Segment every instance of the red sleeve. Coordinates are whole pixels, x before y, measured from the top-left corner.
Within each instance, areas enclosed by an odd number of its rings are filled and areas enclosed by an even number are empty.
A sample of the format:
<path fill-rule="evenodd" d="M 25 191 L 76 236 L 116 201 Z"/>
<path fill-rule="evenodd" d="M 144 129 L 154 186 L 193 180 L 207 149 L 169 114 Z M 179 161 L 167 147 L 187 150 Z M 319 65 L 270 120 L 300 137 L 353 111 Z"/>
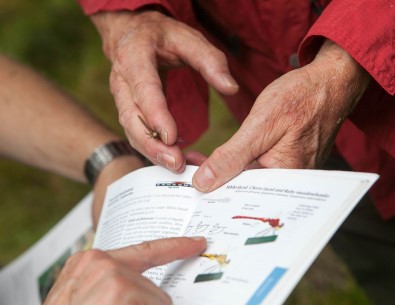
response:
<path fill-rule="evenodd" d="M 395 2 L 391 0 L 333 0 L 326 8 L 318 19 L 311 28 L 301 44 L 299 52 L 299 58 L 302 66 L 312 61 L 322 43 L 323 39 L 327 38 L 335 42 L 352 56 L 361 66 L 365 68 L 372 77 L 391 95 L 395 95 Z"/>
<path fill-rule="evenodd" d="M 187 0 L 76 0 L 81 6 L 85 14 L 91 15 L 100 11 L 109 11 L 128 10 L 132 11 L 137 10 L 146 6 L 157 6 L 161 8 L 169 14 L 177 19 L 189 24 L 194 23 L 194 19 L 191 1 Z"/>

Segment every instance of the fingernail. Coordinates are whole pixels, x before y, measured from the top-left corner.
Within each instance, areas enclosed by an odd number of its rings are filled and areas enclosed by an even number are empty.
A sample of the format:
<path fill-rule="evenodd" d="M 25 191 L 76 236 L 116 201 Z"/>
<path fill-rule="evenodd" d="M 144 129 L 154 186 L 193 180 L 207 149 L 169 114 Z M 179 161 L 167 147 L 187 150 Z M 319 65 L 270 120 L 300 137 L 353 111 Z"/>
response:
<path fill-rule="evenodd" d="M 172 170 L 175 170 L 175 157 L 172 155 L 164 153 L 161 153 L 157 155 L 157 161 L 159 162 L 168 168 Z"/>
<path fill-rule="evenodd" d="M 164 144 L 168 145 L 168 133 L 165 131 L 161 131 L 161 139 Z"/>
<path fill-rule="evenodd" d="M 200 168 L 196 174 L 193 180 L 195 180 L 193 182 L 197 189 L 204 192 L 204 191 L 208 191 L 214 183 L 215 182 L 215 178 L 213 173 L 210 168 L 207 166 L 202 169 Z"/>
<path fill-rule="evenodd" d="M 197 241 L 203 240 L 207 239 L 203 236 L 190 236 L 189 238 Z"/>
<path fill-rule="evenodd" d="M 227 87 L 238 87 L 238 85 L 234 79 L 228 74 L 222 74 L 222 79 L 224 83 Z"/>

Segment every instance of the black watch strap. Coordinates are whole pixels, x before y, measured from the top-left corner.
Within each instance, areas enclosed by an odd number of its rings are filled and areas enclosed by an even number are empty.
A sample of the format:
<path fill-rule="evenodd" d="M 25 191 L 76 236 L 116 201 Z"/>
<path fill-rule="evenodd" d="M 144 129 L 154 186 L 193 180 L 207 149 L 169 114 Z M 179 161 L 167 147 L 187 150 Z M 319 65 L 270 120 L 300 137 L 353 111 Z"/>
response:
<path fill-rule="evenodd" d="M 99 174 L 103 169 L 107 165 L 113 160 L 120 156 L 129 155 L 134 155 L 139 157 L 146 164 L 148 160 L 144 157 L 137 151 L 126 141 L 114 141 L 100 146 L 94 150 L 90 157 L 86 160 L 84 170 L 85 175 L 89 183 L 93 185 L 95 182 Z"/>

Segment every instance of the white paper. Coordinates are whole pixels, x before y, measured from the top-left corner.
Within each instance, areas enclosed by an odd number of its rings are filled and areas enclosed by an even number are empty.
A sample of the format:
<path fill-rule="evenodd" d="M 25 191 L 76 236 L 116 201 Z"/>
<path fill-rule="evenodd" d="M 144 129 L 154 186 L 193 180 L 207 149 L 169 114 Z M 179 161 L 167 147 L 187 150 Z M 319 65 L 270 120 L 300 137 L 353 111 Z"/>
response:
<path fill-rule="evenodd" d="M 68 256 L 80 250 L 90 248 L 92 244 L 93 236 L 91 213 L 92 195 L 89 194 L 65 217 L 50 231 L 27 251 L 17 259 L 0 271 L 0 305 L 40 305 L 48 292 L 61 268 Z"/>
<path fill-rule="evenodd" d="M 94 244 L 95 248 L 112 249 L 158 238 L 178 236 L 205 236 L 208 240 L 208 248 L 202 256 L 149 270 L 144 274 L 171 295 L 174 305 L 215 305 L 220 304 L 235 305 L 282 304 L 297 283 L 327 242 L 364 194 L 379 177 L 375 174 L 348 172 L 305 170 L 266 169 L 246 171 L 216 191 L 206 194 L 198 192 L 192 188 L 191 179 L 197 167 L 189 166 L 183 174 L 176 175 L 160 167 L 155 166 L 136 171 L 126 176 L 109 187 Z"/>

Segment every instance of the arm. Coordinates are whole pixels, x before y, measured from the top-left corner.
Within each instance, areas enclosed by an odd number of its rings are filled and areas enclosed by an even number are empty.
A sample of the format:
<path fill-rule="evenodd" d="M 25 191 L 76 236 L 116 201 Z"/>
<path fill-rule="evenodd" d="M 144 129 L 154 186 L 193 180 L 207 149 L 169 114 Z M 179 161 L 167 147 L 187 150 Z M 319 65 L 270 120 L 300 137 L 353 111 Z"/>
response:
<path fill-rule="evenodd" d="M 150 268 L 168 263 L 179 259 L 183 259 L 200 254 L 206 248 L 206 242 L 204 238 L 193 238 L 179 237 L 147 242 L 141 244 L 107 252 L 96 250 L 90 250 L 78 253 L 69 258 L 58 279 L 46 299 L 44 305 L 98 304 L 105 305 L 110 305 L 114 304 L 123 305 L 143 304 L 150 305 L 172 304 L 170 297 L 163 291 L 145 277 L 140 274 Z"/>
<path fill-rule="evenodd" d="M 313 60 L 325 38 L 333 41 L 342 48 L 347 51 L 350 56 L 361 65 L 382 88 L 392 95 L 395 95 L 395 81 L 393 75 L 395 75 L 395 50 L 394 48 L 395 38 L 393 30 L 394 26 L 395 14 L 393 6 L 390 1 L 376 0 L 378 1 L 366 0 L 356 1 L 350 0 L 332 0 L 330 4 L 310 29 L 300 47 L 299 55 L 301 64 L 305 65 L 309 63 Z"/>
<path fill-rule="evenodd" d="M 0 154 L 32 166 L 55 172 L 66 177 L 79 181 L 85 181 L 84 172 L 84 164 L 94 149 L 103 144 L 120 139 L 120 137 L 106 128 L 67 95 L 54 85 L 41 77 L 30 69 L 1 55 L 0 57 L 0 111 Z M 142 166 L 141 162 L 136 156 L 125 156 L 112 161 L 100 174 L 96 184 L 95 217 L 96 222 L 101 206 L 101 199 L 108 183 L 130 171 Z"/>

